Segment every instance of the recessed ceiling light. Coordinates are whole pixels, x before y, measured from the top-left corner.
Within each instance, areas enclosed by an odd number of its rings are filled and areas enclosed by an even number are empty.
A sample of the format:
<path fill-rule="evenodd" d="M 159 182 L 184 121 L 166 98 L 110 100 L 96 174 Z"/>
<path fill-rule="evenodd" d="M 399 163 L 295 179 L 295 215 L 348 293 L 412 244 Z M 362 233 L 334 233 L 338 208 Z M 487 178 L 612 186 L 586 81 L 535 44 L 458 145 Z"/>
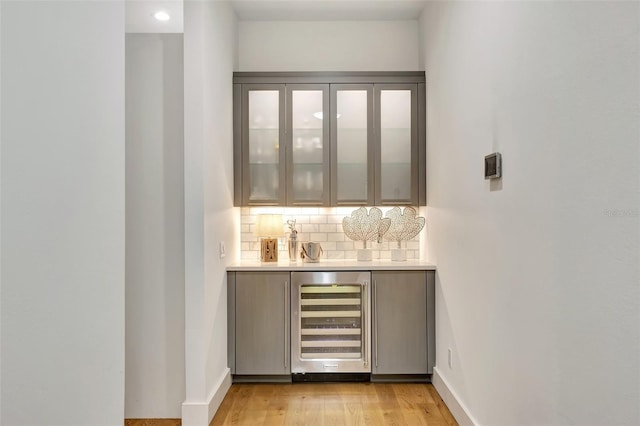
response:
<path fill-rule="evenodd" d="M 153 14 L 154 18 L 160 21 L 166 21 L 170 20 L 170 16 L 166 11 L 162 10 L 158 11 Z"/>

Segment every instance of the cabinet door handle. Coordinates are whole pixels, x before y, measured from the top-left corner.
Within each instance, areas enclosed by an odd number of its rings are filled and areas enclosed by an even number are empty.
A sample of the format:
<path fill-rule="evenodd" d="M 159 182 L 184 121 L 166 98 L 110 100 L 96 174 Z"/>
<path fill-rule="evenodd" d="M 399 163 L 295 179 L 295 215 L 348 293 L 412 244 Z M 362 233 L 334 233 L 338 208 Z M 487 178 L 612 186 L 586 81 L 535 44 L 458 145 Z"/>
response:
<path fill-rule="evenodd" d="M 378 301 L 377 292 L 377 280 L 374 280 L 373 284 L 374 296 L 374 312 L 375 312 L 373 320 L 374 322 L 374 328 L 375 348 L 374 346 L 375 354 L 375 367 L 378 368 L 378 314 L 377 299 Z"/>
<path fill-rule="evenodd" d="M 284 339 L 284 364 L 285 370 L 287 367 L 287 350 L 288 346 L 287 343 L 287 317 L 289 309 L 287 305 L 288 305 L 287 285 L 287 281 L 284 281 L 284 325 L 283 329 Z"/>

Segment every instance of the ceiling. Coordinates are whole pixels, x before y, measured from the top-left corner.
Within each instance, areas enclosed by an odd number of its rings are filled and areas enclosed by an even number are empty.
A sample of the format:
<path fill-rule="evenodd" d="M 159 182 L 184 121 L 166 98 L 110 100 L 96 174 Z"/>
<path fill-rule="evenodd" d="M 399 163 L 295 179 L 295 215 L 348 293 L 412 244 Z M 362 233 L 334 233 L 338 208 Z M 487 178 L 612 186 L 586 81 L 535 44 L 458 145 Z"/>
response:
<path fill-rule="evenodd" d="M 231 0 L 232 4 L 239 20 L 265 21 L 272 20 L 319 21 L 354 20 L 407 20 L 418 19 L 425 4 L 425 0 L 297 0 Z"/>
<path fill-rule="evenodd" d="M 229 0 L 240 21 L 356 21 L 376 20 L 411 20 L 419 18 L 425 4 L 425 0 Z M 126 0 L 126 33 L 178 33 L 183 32 L 183 0 Z M 155 20 L 152 15 L 159 10 L 167 11 L 171 16 L 170 21 L 162 22 Z M 206 0 L 210 1 L 223 1 L 221 0 Z"/>
<path fill-rule="evenodd" d="M 184 28 L 183 23 L 183 0 L 126 0 L 125 27 L 126 33 L 182 33 Z M 167 21 L 162 22 L 155 19 L 152 14 L 160 10 L 166 11 L 172 17 Z"/>

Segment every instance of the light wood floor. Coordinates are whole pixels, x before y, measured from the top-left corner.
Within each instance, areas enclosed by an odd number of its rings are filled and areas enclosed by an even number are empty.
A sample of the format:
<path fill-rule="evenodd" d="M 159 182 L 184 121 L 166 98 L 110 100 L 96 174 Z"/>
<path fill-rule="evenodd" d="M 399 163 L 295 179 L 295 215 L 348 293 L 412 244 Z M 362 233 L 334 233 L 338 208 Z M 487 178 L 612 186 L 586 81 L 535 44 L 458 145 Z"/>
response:
<path fill-rule="evenodd" d="M 334 383 L 299 383 L 297 384 L 234 384 L 227 394 L 213 420 L 210 426 L 227 425 L 368 425 L 458 425 L 438 394 L 431 384 Z"/>
<path fill-rule="evenodd" d="M 152 419 L 125 419 L 124 426 L 181 426 L 181 419 L 161 419 L 156 418 Z"/>

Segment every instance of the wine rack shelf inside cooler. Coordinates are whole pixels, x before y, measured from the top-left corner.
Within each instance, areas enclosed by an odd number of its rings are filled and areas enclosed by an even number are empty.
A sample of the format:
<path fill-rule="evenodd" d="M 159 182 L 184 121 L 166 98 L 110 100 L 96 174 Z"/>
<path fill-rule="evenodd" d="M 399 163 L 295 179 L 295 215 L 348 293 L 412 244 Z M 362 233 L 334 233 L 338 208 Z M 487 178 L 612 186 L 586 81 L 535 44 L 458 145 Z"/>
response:
<path fill-rule="evenodd" d="M 300 358 L 305 359 L 358 359 L 362 357 L 362 320 L 363 316 L 362 285 L 333 284 L 331 285 L 301 285 L 300 290 Z"/>

